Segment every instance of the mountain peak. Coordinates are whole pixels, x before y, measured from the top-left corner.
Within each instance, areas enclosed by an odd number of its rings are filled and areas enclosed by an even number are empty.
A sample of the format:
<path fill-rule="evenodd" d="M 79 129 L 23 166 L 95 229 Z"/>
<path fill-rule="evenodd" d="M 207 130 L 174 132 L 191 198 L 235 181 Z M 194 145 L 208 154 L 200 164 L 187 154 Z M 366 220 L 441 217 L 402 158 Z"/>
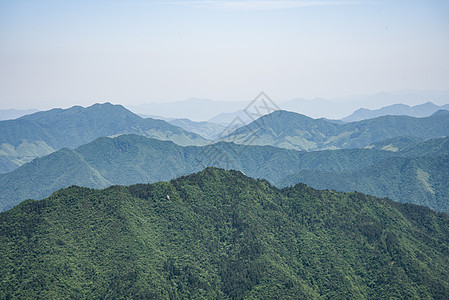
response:
<path fill-rule="evenodd" d="M 109 102 L 105 102 L 103 103 L 96 103 L 92 105 L 85 108 L 86 109 L 106 109 L 104 108 L 113 109 L 118 109 L 125 110 L 131 112 L 122 105 L 120 104 L 113 104 Z"/>

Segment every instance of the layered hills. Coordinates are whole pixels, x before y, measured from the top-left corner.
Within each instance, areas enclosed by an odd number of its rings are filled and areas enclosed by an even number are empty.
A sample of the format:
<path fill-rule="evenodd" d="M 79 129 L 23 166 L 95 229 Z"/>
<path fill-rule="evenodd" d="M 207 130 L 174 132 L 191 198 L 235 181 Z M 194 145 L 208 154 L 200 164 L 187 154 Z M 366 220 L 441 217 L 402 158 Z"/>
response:
<path fill-rule="evenodd" d="M 449 135 L 449 114 L 437 114 L 424 118 L 417 118 L 406 116 L 385 116 L 362 121 L 342 124 L 321 119 L 314 119 L 296 113 L 284 111 L 276 111 L 234 131 L 223 140 L 236 143 L 250 145 L 269 145 L 282 148 L 311 151 L 330 149 L 338 149 L 361 148 L 367 147 L 374 143 L 383 141 L 387 139 L 404 136 L 428 140 L 432 138 L 444 137 Z"/>
<path fill-rule="evenodd" d="M 199 171 L 208 166 L 213 166 L 241 170 L 250 176 L 267 179 L 274 183 L 279 182 L 288 174 L 292 174 L 304 167 L 322 170 L 350 170 L 370 165 L 392 155 L 392 152 L 372 150 L 357 150 L 343 151 L 336 156 L 337 152 L 309 153 L 271 147 L 251 147 L 223 142 L 202 147 L 182 147 L 171 142 L 152 139 L 134 135 L 123 135 L 115 138 L 101 138 L 73 150 L 65 148 L 44 157 L 35 160 L 7 174 L 0 174 L 0 210 L 5 210 L 28 198 L 39 199 L 46 197 L 58 189 L 74 185 L 96 188 L 102 188 L 115 184 L 129 185 L 135 183 L 146 183 L 172 179 L 179 176 Z M 355 162 L 355 158 L 359 158 L 359 162 Z M 338 163 L 334 162 L 337 157 Z"/>
<path fill-rule="evenodd" d="M 85 108 L 77 106 L 67 109 L 55 109 L 48 111 L 39 112 L 13 120 L 0 121 L 0 173 L 8 172 L 27 162 L 65 147 L 72 148 L 88 143 L 99 137 L 114 136 L 131 133 L 163 140 L 169 140 L 181 145 L 205 145 L 208 141 L 197 134 L 186 131 L 179 127 L 170 124 L 164 121 L 148 118 L 144 119 L 126 109 L 121 105 L 103 104 L 98 104 Z"/>
<path fill-rule="evenodd" d="M 397 149 L 402 145 L 401 150 L 393 151 L 373 149 L 351 149 L 303 152 L 267 146 L 248 146 L 222 142 L 201 147 L 192 146 L 182 147 L 171 142 L 152 139 L 134 135 L 124 135 L 114 138 L 101 138 L 72 150 L 66 148 L 26 164 L 10 173 L 0 175 L 0 210 L 6 210 L 26 199 L 42 199 L 58 189 L 74 185 L 96 188 L 103 188 L 114 184 L 127 185 L 137 183 L 146 183 L 167 180 L 199 171 L 208 166 L 240 170 L 249 176 L 256 178 L 263 178 L 278 186 L 292 185 L 301 182 L 306 182 L 314 187 L 350 191 L 357 190 L 379 196 L 388 196 L 398 201 L 426 205 L 436 210 L 449 211 L 448 191 L 444 179 L 449 177 L 449 168 L 444 167 L 445 158 L 449 153 L 449 138 L 435 139 L 415 144 L 416 140 L 407 147 L 402 139 L 395 139 L 384 142 L 382 147 L 390 150 Z M 412 169 L 404 173 L 404 164 Z M 399 191 L 400 187 L 409 187 Z M 418 162 L 408 164 L 404 162 Z"/>

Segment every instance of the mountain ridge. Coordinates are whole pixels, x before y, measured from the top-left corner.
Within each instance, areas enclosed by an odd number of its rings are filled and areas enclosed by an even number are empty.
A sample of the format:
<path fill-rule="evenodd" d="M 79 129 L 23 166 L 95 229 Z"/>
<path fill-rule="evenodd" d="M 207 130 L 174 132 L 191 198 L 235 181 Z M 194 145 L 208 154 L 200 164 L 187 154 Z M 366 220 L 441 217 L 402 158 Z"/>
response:
<path fill-rule="evenodd" d="M 432 115 L 439 110 L 449 110 L 449 104 L 443 105 L 436 105 L 431 102 L 427 102 L 422 104 L 411 106 L 404 104 L 395 104 L 372 110 L 370 109 L 361 108 L 357 110 L 350 115 L 340 120 L 347 122 L 352 122 L 375 118 L 377 117 L 389 115 L 406 115 L 419 118 L 431 116 Z"/>
<path fill-rule="evenodd" d="M 375 143 L 391 138 L 403 136 L 425 139 L 436 138 L 449 135 L 449 114 L 441 114 L 423 118 L 417 118 L 406 116 L 384 116 L 356 122 L 341 124 L 320 119 L 314 119 L 297 113 L 285 111 L 276 111 L 236 130 L 224 138 L 224 140 L 242 144 L 261 145 L 270 145 L 283 148 L 309 151 L 357 148 L 363 148 Z"/>

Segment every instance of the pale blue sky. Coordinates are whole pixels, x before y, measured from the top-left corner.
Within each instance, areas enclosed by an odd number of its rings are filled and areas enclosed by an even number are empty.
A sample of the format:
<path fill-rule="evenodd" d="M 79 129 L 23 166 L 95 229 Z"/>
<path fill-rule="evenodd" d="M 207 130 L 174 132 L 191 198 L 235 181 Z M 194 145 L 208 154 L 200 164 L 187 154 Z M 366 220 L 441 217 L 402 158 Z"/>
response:
<path fill-rule="evenodd" d="M 133 104 L 182 100 L 192 97 L 210 98 L 216 100 L 250 100 L 262 90 L 278 101 L 299 97 L 319 97 L 334 98 L 354 94 L 367 94 L 405 89 L 449 89 L 449 1 L 423 0 L 295 1 L 129 1 L 113 0 L 79 1 L 0 0 L 0 108 L 38 108 L 65 107 L 109 101 L 114 103 Z"/>

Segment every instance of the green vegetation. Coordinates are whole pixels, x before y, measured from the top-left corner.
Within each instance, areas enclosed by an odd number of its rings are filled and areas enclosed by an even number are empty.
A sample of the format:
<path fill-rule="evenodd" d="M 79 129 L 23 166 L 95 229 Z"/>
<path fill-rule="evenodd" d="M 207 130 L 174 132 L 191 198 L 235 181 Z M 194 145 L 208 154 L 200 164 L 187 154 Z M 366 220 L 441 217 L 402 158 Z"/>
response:
<path fill-rule="evenodd" d="M 85 108 L 77 106 L 67 109 L 55 109 L 27 115 L 15 120 L 0 121 L 0 173 L 8 172 L 37 157 L 43 156 L 65 147 L 74 148 L 92 141 L 98 137 L 115 136 L 122 134 L 135 134 L 163 140 L 169 140 L 181 145 L 205 145 L 209 141 L 194 133 L 188 132 L 178 127 L 161 120 L 149 119 L 144 119 L 126 109 L 121 105 L 103 104 L 98 104 Z"/>
<path fill-rule="evenodd" d="M 425 140 L 449 135 L 449 114 L 437 114 L 424 118 L 417 118 L 406 116 L 385 116 L 367 120 L 343 124 L 332 122 L 322 119 L 313 119 L 300 114 L 284 111 L 276 111 L 234 131 L 224 140 L 242 144 L 261 145 L 269 145 L 282 148 L 311 151 L 330 149 L 340 149 L 363 148 L 387 139 L 406 136 Z"/>
<path fill-rule="evenodd" d="M 449 216 L 423 207 L 402 204 L 357 193 L 343 193 L 315 190 L 302 184 L 280 190 L 263 180 L 250 179 L 239 172 L 208 168 L 202 172 L 167 182 L 126 187 L 114 186 L 104 190 L 95 190 L 73 186 L 59 191 L 43 201 L 26 201 L 0 216 L 0 299 L 28 298 L 55 299 L 67 298 L 80 299 L 180 299 L 184 298 L 221 299 L 443 299 L 449 298 Z"/>
<path fill-rule="evenodd" d="M 279 185 L 282 186 L 288 186 L 295 183 L 302 182 L 319 189 L 334 189 L 338 191 L 357 191 L 381 197 L 387 197 L 396 201 L 424 205 L 433 209 L 449 213 L 449 155 L 444 155 L 440 156 L 426 156 L 409 158 L 407 157 L 395 157 L 389 158 L 377 164 L 359 170 L 346 172 L 339 172 L 312 170 L 302 170 L 292 175 L 287 176 Z"/>

